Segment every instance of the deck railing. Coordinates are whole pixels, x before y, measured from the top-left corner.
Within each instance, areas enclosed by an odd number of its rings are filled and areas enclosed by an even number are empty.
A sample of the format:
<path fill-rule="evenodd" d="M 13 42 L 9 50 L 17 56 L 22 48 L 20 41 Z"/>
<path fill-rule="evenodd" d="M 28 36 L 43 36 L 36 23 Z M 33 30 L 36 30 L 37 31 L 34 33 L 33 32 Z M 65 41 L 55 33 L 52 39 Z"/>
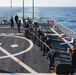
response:
<path fill-rule="evenodd" d="M 57 32 L 60 34 L 63 34 L 65 39 L 67 39 L 69 41 L 75 42 L 76 45 L 76 32 L 75 32 L 67 27 L 59 23 L 54 20 L 49 18 L 50 17 L 41 17 L 39 18 L 35 18 L 35 22 L 36 21 L 39 23 L 48 23 L 45 25 L 49 24 L 50 26 L 51 27 Z M 54 22 L 54 24 L 51 23 L 51 20 L 55 21 Z"/>
<path fill-rule="evenodd" d="M 71 38 L 76 38 L 76 32 L 75 32 L 67 27 L 59 23 L 54 20 L 54 21 L 54 25 L 52 25 L 52 28 L 58 32 L 60 35 L 62 33 L 66 35 L 67 38 L 68 36 L 71 40 Z M 51 26 L 50 20 L 53 20 L 53 19 L 48 18 L 50 17 L 39 17 L 41 18 L 37 17 L 39 18 L 35 17 L 34 20 L 35 21 L 37 21 L 39 23 L 46 23 L 50 25 Z M 7 17 L 0 17 L 0 24 L 8 24 L 9 22 L 9 18 Z"/>
<path fill-rule="evenodd" d="M 63 33 L 67 36 L 71 38 L 76 38 L 76 32 L 75 32 L 67 27 L 59 23 L 55 22 L 55 26 L 58 28 L 58 32 Z"/>
<path fill-rule="evenodd" d="M 52 28 L 58 32 L 59 34 L 63 34 L 67 37 L 65 38 L 69 38 L 71 40 L 73 38 L 75 38 L 76 40 L 76 32 L 75 32 L 67 27 L 59 23 L 54 20 L 54 21 L 54 25 L 52 25 Z M 51 27 L 51 23 L 50 20 L 53 20 L 53 19 L 48 18 L 50 17 L 41 17 L 39 18 L 35 18 L 35 21 L 38 21 L 40 23 L 48 23 Z"/>

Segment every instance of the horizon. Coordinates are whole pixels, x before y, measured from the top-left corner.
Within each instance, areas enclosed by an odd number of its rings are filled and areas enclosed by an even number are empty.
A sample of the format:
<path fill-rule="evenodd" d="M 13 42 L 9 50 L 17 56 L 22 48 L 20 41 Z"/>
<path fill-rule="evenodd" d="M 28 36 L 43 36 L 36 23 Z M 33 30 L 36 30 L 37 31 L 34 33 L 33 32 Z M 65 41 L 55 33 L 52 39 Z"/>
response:
<path fill-rule="evenodd" d="M 61 7 L 59 8 L 64 7 L 76 7 L 76 6 L 34 6 L 37 7 L 41 7 L 45 8 L 46 7 L 51 7 L 49 8 L 53 7 L 57 8 L 55 7 Z M 1 7 L 9 7 L 10 9 L 10 6 L 0 6 Z M 21 6 L 12 6 L 15 7 L 23 7 Z M 31 6 L 24 6 L 27 7 L 33 7 Z"/>

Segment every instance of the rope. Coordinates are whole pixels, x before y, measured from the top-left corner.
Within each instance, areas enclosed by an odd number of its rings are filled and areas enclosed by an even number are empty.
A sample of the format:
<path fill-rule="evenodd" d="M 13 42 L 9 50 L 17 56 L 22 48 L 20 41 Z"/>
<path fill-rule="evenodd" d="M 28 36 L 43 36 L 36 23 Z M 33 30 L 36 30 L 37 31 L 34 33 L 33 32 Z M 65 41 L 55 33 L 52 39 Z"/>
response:
<path fill-rule="evenodd" d="M 52 49 L 44 42 L 35 34 L 32 32 L 29 32 L 32 34 L 42 43 L 50 50 Z M 30 29 L 23 28 L 25 29 L 23 30 L 29 30 L 30 31 Z"/>

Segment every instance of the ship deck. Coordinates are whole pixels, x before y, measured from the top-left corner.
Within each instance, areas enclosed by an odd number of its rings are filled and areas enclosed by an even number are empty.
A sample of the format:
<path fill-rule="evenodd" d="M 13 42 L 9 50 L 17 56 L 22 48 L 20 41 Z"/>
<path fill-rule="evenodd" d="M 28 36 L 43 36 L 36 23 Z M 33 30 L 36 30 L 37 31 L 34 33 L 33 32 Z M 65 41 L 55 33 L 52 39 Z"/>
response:
<path fill-rule="evenodd" d="M 0 74 L 2 75 L 6 75 L 4 74 L 9 75 L 56 75 L 54 71 L 52 71 L 48 70 L 48 59 L 47 61 L 46 56 L 42 56 L 42 52 L 38 46 L 31 41 L 33 40 L 28 39 L 24 36 L 22 27 L 21 30 L 22 33 L 18 33 L 17 30 L 17 28 L 13 29 L 12 30 L 9 26 L 5 25 L 0 25 Z M 67 45 L 61 45 L 59 44 L 65 42 L 61 40 L 58 40 L 58 36 L 56 35 L 51 35 L 51 39 L 53 40 L 53 49 L 60 50 L 61 50 L 62 53 L 65 54 L 65 55 L 58 57 L 61 58 L 65 58 L 63 59 L 67 62 L 69 62 L 69 57 L 66 52 L 66 51 L 69 46 Z M 49 31 L 49 34 L 55 34 L 49 27 L 47 28 L 48 27 L 45 25 L 40 28 L 42 29 L 40 30 L 43 30 L 44 29 Z M 67 54 L 68 60 L 66 60 L 66 56 Z M 45 26 L 46 26 L 47 27 L 43 27 Z M 41 26 L 40 24 L 39 26 Z"/>

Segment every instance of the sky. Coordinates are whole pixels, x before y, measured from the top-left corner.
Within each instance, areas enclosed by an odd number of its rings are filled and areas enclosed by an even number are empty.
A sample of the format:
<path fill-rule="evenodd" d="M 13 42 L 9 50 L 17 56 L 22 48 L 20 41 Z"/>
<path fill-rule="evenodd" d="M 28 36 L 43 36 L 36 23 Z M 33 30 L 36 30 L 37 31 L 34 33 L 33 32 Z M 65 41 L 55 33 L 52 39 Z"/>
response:
<path fill-rule="evenodd" d="M 49 7 L 67 7 L 65 6 L 70 7 L 76 7 L 76 0 L 34 0 L 35 6 Z M 10 0 L 0 0 L 0 6 L 10 6 Z M 22 6 L 22 2 L 23 0 L 17 0 L 12 0 L 12 5 L 15 6 Z M 25 6 L 32 6 L 32 0 L 25 0 L 23 1 L 25 1 Z"/>

